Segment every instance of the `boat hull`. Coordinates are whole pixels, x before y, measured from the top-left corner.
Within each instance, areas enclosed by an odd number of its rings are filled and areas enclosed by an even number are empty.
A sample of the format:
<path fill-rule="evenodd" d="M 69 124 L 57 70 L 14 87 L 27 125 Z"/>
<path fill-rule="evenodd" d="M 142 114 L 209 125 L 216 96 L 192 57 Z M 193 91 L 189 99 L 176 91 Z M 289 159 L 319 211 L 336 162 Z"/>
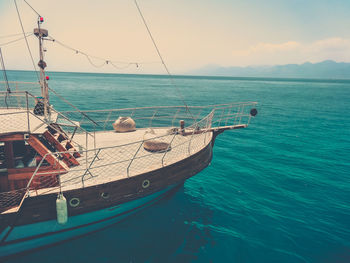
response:
<path fill-rule="evenodd" d="M 65 192 L 64 194 L 68 202 L 68 214 L 69 216 L 67 224 L 63 225 L 58 224 L 56 218 L 56 209 L 55 202 L 58 194 L 49 194 L 30 197 L 25 199 L 19 213 L 7 214 L 2 214 L 0 218 L 1 225 L 0 242 L 0 257 L 4 257 L 53 244 L 98 230 L 118 222 L 127 216 L 151 204 L 162 197 L 177 186 L 183 183 L 187 179 L 196 174 L 208 166 L 212 158 L 212 149 L 214 140 L 200 151 L 177 163 L 172 164 L 163 168 L 133 177 L 101 185 L 75 190 Z M 79 205 L 75 207 L 70 205 L 70 201 L 75 198 L 79 200 Z M 144 181 L 150 182 L 145 188 Z M 104 198 L 102 194 L 107 194 L 108 198 Z"/>
<path fill-rule="evenodd" d="M 15 226 L 13 229 L 7 228 L 1 234 L 0 238 L 3 238 L 10 231 L 5 241 L 0 248 L 0 253 L 1 257 L 6 257 L 12 255 L 39 248 L 48 246 L 81 236 L 105 228 L 122 220 L 126 217 L 142 209 L 147 207 L 165 196 L 175 189 L 177 185 L 171 185 L 160 191 L 145 197 L 128 202 L 115 206 L 83 214 L 70 217 L 67 223 L 63 225 L 58 224 L 56 220 L 52 220 L 19 226 Z"/>

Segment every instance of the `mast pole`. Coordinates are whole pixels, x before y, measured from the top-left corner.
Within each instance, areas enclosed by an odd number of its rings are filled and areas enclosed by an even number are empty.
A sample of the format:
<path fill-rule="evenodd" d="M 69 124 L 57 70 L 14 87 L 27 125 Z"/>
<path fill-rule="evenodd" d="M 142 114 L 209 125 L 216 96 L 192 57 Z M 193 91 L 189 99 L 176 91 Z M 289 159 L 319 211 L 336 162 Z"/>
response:
<path fill-rule="evenodd" d="M 39 16 L 37 22 L 38 28 L 34 29 L 34 34 L 38 37 L 39 43 L 39 51 L 40 59 L 38 63 L 38 65 L 40 69 L 40 77 L 41 95 L 43 98 L 44 111 L 44 115 L 45 119 L 48 119 L 50 112 L 48 108 L 49 104 L 48 84 L 47 79 L 45 75 L 45 67 L 47 66 L 45 61 L 44 60 L 44 56 L 43 45 L 44 37 L 48 37 L 48 32 L 46 29 L 42 29 L 40 24 L 44 21 L 42 17 Z"/>

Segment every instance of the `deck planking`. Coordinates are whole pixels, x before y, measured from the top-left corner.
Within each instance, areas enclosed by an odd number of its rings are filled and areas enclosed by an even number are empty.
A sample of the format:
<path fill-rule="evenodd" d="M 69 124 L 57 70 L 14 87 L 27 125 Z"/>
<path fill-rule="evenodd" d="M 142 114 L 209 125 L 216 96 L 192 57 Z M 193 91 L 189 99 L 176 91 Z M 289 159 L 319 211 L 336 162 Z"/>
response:
<path fill-rule="evenodd" d="M 169 128 L 155 128 L 154 130 L 157 136 L 161 136 L 162 141 L 171 144 L 171 149 L 166 152 L 149 152 L 143 148 L 143 140 L 147 129 L 138 129 L 133 132 L 123 133 L 119 133 L 112 131 L 96 132 L 95 137 L 97 142 L 88 141 L 88 147 L 95 148 L 87 151 L 81 152 L 82 156 L 78 158 L 80 165 L 69 169 L 67 173 L 60 175 L 61 186 L 61 190 L 65 191 L 104 184 L 115 181 L 153 171 L 180 161 L 198 152 L 208 145 L 212 139 L 212 132 L 184 136 L 180 134 L 168 134 Z M 31 193 L 34 195 L 39 195 L 49 193 L 58 192 L 57 187 L 40 189 Z M 86 134 L 77 134 L 74 138 L 75 142 L 83 144 L 86 140 Z"/>
<path fill-rule="evenodd" d="M 37 134 L 41 134 L 46 131 L 47 123 L 44 118 L 44 116 L 35 115 L 32 111 L 28 112 L 27 109 L 11 108 L 0 108 L 0 134 L 10 133 L 17 132 L 25 132 Z M 50 121 L 55 122 L 57 118 L 57 113 L 53 112 L 50 115 Z"/>

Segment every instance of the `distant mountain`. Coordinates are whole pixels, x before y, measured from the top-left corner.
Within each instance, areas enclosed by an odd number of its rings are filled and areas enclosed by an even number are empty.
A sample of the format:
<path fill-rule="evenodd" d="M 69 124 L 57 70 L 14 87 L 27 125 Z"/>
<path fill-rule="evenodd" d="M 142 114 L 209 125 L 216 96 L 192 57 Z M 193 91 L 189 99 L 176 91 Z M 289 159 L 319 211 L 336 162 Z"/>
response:
<path fill-rule="evenodd" d="M 215 65 L 208 65 L 204 67 L 187 73 L 190 75 L 221 76 L 244 77 L 255 77 L 288 78 L 311 78 L 334 79 L 350 79 L 350 63 L 339 63 L 329 60 L 318 63 L 313 63 L 307 62 L 303 64 L 289 64 L 285 65 L 263 66 L 234 67 L 223 67 Z"/>

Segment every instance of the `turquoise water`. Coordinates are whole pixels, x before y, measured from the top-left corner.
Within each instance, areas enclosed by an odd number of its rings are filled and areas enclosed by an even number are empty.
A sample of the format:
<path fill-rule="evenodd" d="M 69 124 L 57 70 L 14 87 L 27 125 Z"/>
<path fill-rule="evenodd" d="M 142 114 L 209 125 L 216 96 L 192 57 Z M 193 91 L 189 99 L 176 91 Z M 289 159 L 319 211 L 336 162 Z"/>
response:
<path fill-rule="evenodd" d="M 224 78 L 176 77 L 175 82 L 189 105 L 199 105 L 246 101 L 259 101 L 259 113 L 248 129 L 226 132 L 219 136 L 215 144 L 213 161 L 208 168 L 186 182 L 180 190 L 172 196 L 112 227 L 70 242 L 9 260 L 9 262 L 252 262 L 304 262 L 345 263 L 350 261 L 350 81 L 342 81 Z M 177 91 L 166 77 L 158 76 L 64 73 L 51 73 L 50 86 L 81 109 L 98 109 L 182 104 Z M 33 72 L 8 72 L 9 80 L 35 81 Z M 64 110 L 64 106 L 57 101 L 51 101 L 57 109 Z"/>

